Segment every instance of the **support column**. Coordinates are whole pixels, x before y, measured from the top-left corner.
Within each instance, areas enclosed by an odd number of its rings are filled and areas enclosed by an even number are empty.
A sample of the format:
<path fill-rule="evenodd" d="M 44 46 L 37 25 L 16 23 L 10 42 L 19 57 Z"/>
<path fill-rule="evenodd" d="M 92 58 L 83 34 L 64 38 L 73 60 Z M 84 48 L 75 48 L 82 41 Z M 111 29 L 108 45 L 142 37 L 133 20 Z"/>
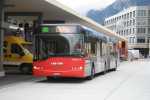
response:
<path fill-rule="evenodd" d="M 148 37 L 148 45 L 149 53 L 148 57 L 150 58 L 150 37 Z"/>
<path fill-rule="evenodd" d="M 4 4 L 4 0 L 0 0 L 0 76 L 4 76 L 3 63 L 3 44 L 4 34 L 4 30 L 2 29 L 3 25 L 4 17 L 4 9 L 3 11 Z"/>

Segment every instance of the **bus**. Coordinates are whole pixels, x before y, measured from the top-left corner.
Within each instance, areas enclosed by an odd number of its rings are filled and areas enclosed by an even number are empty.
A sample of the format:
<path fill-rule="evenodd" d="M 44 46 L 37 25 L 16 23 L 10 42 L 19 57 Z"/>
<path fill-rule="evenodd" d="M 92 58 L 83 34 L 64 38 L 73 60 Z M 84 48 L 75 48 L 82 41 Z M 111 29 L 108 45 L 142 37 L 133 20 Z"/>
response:
<path fill-rule="evenodd" d="M 93 79 L 95 75 L 102 72 L 105 73 L 109 70 L 112 69 L 112 70 L 116 70 L 119 63 L 119 59 L 118 55 L 117 44 L 118 41 L 117 38 L 107 36 L 103 33 L 100 33 L 79 24 L 42 24 L 39 29 L 37 33 L 34 34 L 34 52 L 33 71 L 33 75 L 37 77 L 47 77 L 47 79 L 49 79 L 53 77 L 61 77 L 84 78 Z"/>

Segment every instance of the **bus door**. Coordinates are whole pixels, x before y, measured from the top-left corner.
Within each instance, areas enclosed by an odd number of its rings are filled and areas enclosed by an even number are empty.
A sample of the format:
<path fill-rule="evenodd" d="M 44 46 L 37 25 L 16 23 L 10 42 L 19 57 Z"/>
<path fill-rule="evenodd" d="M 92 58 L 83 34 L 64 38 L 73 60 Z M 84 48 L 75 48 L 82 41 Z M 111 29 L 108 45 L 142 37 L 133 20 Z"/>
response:
<path fill-rule="evenodd" d="M 101 54 L 102 52 L 102 43 L 103 42 L 99 41 L 97 43 L 97 62 L 96 60 L 97 64 L 96 66 L 97 68 L 96 67 L 97 72 L 101 72 L 103 70 L 102 63 L 103 65 L 102 60 Z"/>
<path fill-rule="evenodd" d="M 116 66 L 116 59 L 117 61 L 116 55 L 115 44 L 111 43 L 110 43 L 109 47 L 110 51 L 109 49 L 110 53 L 110 69 L 117 67 Z"/>
<path fill-rule="evenodd" d="M 108 63 L 109 65 L 108 60 L 108 48 L 107 43 L 102 42 L 102 63 L 103 69 L 105 72 L 108 68 Z"/>

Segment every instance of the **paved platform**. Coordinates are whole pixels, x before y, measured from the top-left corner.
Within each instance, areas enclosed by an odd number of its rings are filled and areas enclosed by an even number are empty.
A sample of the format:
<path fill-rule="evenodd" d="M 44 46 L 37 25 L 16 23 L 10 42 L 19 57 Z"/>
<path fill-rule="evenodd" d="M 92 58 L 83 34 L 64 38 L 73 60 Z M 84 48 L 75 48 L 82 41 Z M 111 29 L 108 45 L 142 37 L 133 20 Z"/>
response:
<path fill-rule="evenodd" d="M 92 80 L 90 81 L 79 79 L 60 79 L 47 81 L 45 78 L 35 78 L 31 76 L 21 75 L 20 76 L 15 78 L 15 75 L 6 77 L 6 79 L 0 80 L 0 100 L 150 100 L 150 60 L 137 60 L 139 61 L 127 62 L 122 62 L 120 66 L 116 72 L 110 72 L 105 75 L 100 75 L 96 77 Z M 4 82 L 9 82 L 6 84 L 2 83 Z M 8 83 L 10 82 L 8 81 L 12 82 L 14 83 Z M 9 79 L 12 77 L 12 80 Z"/>

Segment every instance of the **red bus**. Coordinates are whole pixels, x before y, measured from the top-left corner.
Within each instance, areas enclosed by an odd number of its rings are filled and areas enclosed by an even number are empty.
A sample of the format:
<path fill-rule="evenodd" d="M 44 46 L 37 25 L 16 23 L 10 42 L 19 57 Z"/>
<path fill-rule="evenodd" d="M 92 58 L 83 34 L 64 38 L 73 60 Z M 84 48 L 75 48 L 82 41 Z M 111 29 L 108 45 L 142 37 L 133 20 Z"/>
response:
<path fill-rule="evenodd" d="M 33 66 L 33 75 L 39 77 L 43 76 L 48 78 L 49 79 L 52 77 L 69 77 L 84 78 L 88 77 L 89 79 L 93 78 L 95 74 L 103 72 L 104 73 L 108 70 L 113 69 L 115 71 L 119 63 L 119 60 L 117 46 L 118 39 L 117 39 L 113 37 L 106 36 L 104 33 L 100 33 L 93 30 L 84 26 L 76 24 L 44 24 L 40 26 L 38 34 L 34 34 L 34 45 L 35 50 Z"/>

